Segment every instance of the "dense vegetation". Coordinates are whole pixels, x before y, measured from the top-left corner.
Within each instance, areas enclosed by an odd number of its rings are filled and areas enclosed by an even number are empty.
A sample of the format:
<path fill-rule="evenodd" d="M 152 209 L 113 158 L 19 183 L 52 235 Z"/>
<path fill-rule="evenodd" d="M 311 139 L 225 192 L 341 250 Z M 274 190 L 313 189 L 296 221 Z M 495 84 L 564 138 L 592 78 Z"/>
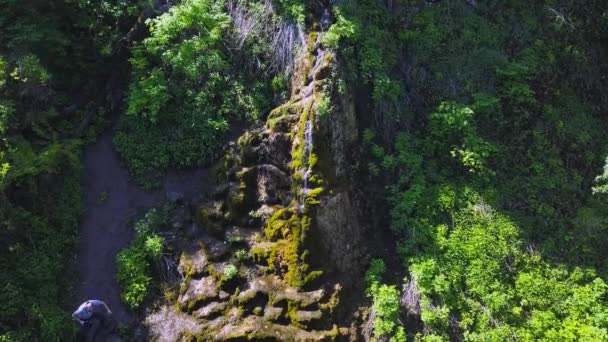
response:
<path fill-rule="evenodd" d="M 377 205 L 389 207 L 390 222 L 386 222 L 396 240 L 403 282 L 385 279 L 386 263 L 374 258 L 365 277 L 375 338 L 438 340 L 608 340 L 608 165 L 606 141 L 608 101 L 608 8 L 603 0 L 488 1 L 352 0 L 317 2 L 331 9 L 331 25 L 322 36 L 322 46 L 335 52 L 339 71 L 334 75 L 339 97 L 349 91 L 355 95 L 358 119 L 365 128 L 361 149 L 363 184 L 385 189 Z M 308 30 L 319 27 L 319 18 L 312 15 L 312 2 L 297 0 L 180 0 L 170 10 L 147 21 L 149 35 L 140 42 L 126 42 L 125 36 L 149 2 L 63 0 L 50 2 L 5 0 L 0 17 L 0 328 L 0 341 L 69 340 L 74 330 L 65 304 L 74 293 L 74 263 L 81 204 L 81 151 L 110 120 L 110 110 L 121 109 L 111 92 L 122 85 L 108 76 L 128 62 L 132 70 L 125 89 L 127 102 L 113 141 L 134 177 L 149 186 L 166 169 L 209 165 L 222 153 L 222 137 L 235 126 L 259 122 L 274 105 L 286 100 L 295 57 Z M 162 255 L 165 214 L 151 211 L 135 224 L 136 237 L 132 245 L 117 256 L 118 278 L 124 290 L 122 299 L 134 309 L 141 305 L 154 285 L 154 265 Z M 319 118 L 331 120 L 329 99 L 320 99 Z M 239 274 L 234 264 L 222 275 L 227 281 Z"/>
<path fill-rule="evenodd" d="M 356 5 L 345 5 L 339 14 L 345 16 L 334 25 L 353 29 L 342 34 L 345 51 L 360 56 L 362 66 L 352 66 L 352 78 L 366 80 L 372 90 L 370 105 L 374 112 L 373 129 L 365 134 L 370 158 L 369 170 L 375 183 L 390 174 L 386 195 L 391 208 L 391 228 L 399 240 L 399 254 L 409 274 L 406 280 L 410 302 L 404 303 L 409 314 L 419 313 L 424 327 L 419 336 L 426 340 L 461 338 L 468 340 L 605 340 L 608 332 L 607 313 L 605 246 L 606 201 L 602 191 L 603 175 L 597 178 L 605 157 L 606 96 L 599 90 L 606 86 L 605 31 L 594 25 L 605 25 L 606 9 L 597 1 L 582 7 L 567 1 L 532 4 L 514 1 L 494 3 L 441 2 L 435 5 L 392 9 L 363 1 Z M 391 40 L 393 49 L 380 49 L 368 41 L 361 28 Z M 385 79 L 386 70 L 391 70 L 391 79 Z"/>
<path fill-rule="evenodd" d="M 70 339 L 75 327 L 70 320 L 69 309 L 65 306 L 73 296 L 76 276 L 73 267 L 76 250 L 81 194 L 81 149 L 84 137 L 94 137 L 94 129 L 81 131 L 79 127 L 85 118 L 104 113 L 105 99 L 90 89 L 102 86 L 113 47 L 128 23 L 131 14 L 139 10 L 135 5 L 125 6 L 122 1 L 104 1 L 102 7 L 85 1 L 40 2 L 36 1 L 4 1 L 0 15 L 0 266 L 2 270 L 0 277 L 0 340 L 30 341 L 35 340 L 53 341 Z"/>
<path fill-rule="evenodd" d="M 165 241 L 163 237 L 159 234 L 165 227 L 167 218 L 166 213 L 168 209 L 164 209 L 160 212 L 156 209 L 152 209 L 144 215 L 144 217 L 135 223 L 134 228 L 136 234 L 131 246 L 120 251 L 117 256 L 117 279 L 123 289 L 122 298 L 132 309 L 137 309 L 151 292 L 154 267 L 158 265 L 163 252 Z"/>
<path fill-rule="evenodd" d="M 149 22 L 151 36 L 132 49 L 133 80 L 130 87 L 127 113 L 115 138 L 116 147 L 126 160 L 135 178 L 148 184 L 154 175 L 171 167 L 189 167 L 208 164 L 219 156 L 222 149 L 220 138 L 228 131 L 231 123 L 242 122 L 256 123 L 268 113 L 272 100 L 287 88 L 283 78 L 290 73 L 290 60 L 298 42 L 293 40 L 297 24 L 292 17 L 302 12 L 286 1 L 279 2 L 279 15 L 275 13 L 270 3 L 252 1 L 232 2 L 205 0 L 189 0 L 175 6 L 168 12 Z"/>

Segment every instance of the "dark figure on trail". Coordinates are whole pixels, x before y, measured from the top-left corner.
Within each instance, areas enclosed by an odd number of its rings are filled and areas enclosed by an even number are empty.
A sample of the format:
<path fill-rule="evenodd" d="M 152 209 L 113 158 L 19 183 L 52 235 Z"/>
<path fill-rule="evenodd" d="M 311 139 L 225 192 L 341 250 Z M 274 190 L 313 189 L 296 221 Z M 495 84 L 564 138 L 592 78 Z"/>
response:
<path fill-rule="evenodd" d="M 100 300 L 88 300 L 81 305 L 72 315 L 81 325 L 81 327 L 76 341 L 93 342 L 98 342 L 121 341 L 114 333 L 117 327 L 117 323 L 106 303 Z"/>

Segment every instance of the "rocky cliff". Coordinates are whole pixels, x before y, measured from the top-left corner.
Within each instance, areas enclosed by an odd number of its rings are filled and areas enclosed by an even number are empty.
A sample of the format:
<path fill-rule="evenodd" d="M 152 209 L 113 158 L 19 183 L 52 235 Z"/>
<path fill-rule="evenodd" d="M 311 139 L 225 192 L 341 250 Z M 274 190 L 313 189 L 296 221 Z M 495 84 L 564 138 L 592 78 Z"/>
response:
<path fill-rule="evenodd" d="M 363 243 L 366 229 L 360 222 L 362 199 L 356 195 L 354 182 L 357 166 L 352 163 L 358 148 L 358 127 L 352 98 L 347 91 L 337 92 L 334 79 L 338 72 L 334 54 L 321 48 L 321 32 L 313 32 L 309 34 L 306 49 L 296 63 L 290 100 L 270 113 L 265 125 L 248 131 L 229 147 L 229 151 L 216 168 L 217 185 L 213 194 L 193 208 L 195 221 L 179 223 L 181 237 L 175 247 L 179 255 L 179 267 L 185 278 L 179 289 L 167 290 L 166 302 L 146 319 L 150 337 L 159 340 L 208 340 L 253 339 L 312 340 L 356 337 L 354 330 L 348 327 L 354 308 L 343 293 L 358 291 L 366 255 Z"/>

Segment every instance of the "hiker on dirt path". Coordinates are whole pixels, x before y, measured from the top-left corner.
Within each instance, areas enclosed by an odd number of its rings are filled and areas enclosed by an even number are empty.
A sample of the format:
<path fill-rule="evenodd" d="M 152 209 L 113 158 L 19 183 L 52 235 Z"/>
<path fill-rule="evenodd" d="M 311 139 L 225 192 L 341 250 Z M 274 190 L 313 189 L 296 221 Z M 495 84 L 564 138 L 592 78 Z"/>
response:
<path fill-rule="evenodd" d="M 106 304 L 106 303 L 100 300 L 89 300 L 79 306 L 79 308 L 71 315 L 82 325 L 78 335 L 77 341 L 94 342 L 99 342 L 120 341 L 114 333 L 118 325 L 116 320 L 113 316 L 111 311 Z"/>

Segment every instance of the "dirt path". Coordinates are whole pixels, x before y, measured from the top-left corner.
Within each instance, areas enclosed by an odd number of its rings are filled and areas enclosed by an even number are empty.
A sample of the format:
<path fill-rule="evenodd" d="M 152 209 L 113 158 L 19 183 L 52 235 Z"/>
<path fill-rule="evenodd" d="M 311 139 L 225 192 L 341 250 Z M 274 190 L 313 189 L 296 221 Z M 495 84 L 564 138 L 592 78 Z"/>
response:
<path fill-rule="evenodd" d="M 78 303 L 74 303 L 74 307 L 89 299 L 100 299 L 107 303 L 120 322 L 129 325 L 134 319 L 120 299 L 120 289 L 115 278 L 115 257 L 118 251 L 128 245 L 134 235 L 129 223 L 142 209 L 160 205 L 167 193 L 172 192 L 182 194 L 186 200 L 202 192 L 208 183 L 208 171 L 204 169 L 180 172 L 171 172 L 166 176 L 161 189 L 153 192 L 146 192 L 130 181 L 127 170 L 123 166 L 117 152 L 113 149 L 111 135 L 107 133 L 100 137 L 98 141 L 86 149 L 84 161 L 84 196 L 83 200 L 84 214 L 82 218 L 79 257 L 79 268 L 81 283 L 79 287 Z M 101 197 L 106 197 L 104 202 Z"/>

